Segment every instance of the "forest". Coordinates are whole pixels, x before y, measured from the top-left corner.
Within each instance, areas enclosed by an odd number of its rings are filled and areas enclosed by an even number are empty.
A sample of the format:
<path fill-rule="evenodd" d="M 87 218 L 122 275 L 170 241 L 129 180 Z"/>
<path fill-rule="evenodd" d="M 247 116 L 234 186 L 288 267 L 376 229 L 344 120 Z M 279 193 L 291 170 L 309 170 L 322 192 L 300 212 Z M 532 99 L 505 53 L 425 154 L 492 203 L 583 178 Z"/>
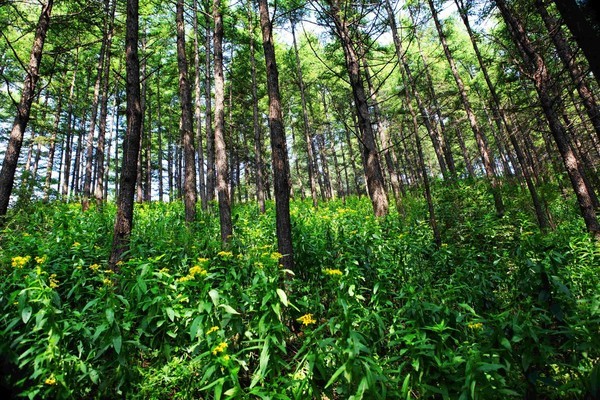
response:
<path fill-rule="evenodd" d="M 583 399 L 600 399 L 600 10 L 592 0 L 59 0 L 0 0 L 0 397 L 38 399 Z"/>

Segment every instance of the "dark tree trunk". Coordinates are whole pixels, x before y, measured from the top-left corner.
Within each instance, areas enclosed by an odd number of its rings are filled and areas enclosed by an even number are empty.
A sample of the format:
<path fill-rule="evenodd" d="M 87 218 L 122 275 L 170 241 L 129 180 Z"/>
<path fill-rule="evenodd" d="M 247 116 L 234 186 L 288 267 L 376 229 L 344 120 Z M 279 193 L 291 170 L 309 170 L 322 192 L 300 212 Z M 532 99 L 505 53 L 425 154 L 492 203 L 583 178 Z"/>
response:
<path fill-rule="evenodd" d="M 215 163 L 214 136 L 212 126 L 212 110 L 211 79 L 211 29 L 211 13 L 209 9 L 208 1 L 206 1 L 205 18 L 205 106 L 205 130 L 207 141 L 206 145 L 207 159 L 207 182 L 206 186 L 207 194 L 207 201 L 211 201 L 215 199 L 215 190 L 216 184 Z"/>
<path fill-rule="evenodd" d="M 58 96 L 57 108 L 55 112 L 55 117 L 53 126 L 52 133 L 49 145 L 49 150 L 47 166 L 45 183 L 44 190 L 44 200 L 45 202 L 49 201 L 52 175 L 54 164 L 54 160 L 56 145 L 56 140 L 59 127 L 61 112 L 62 114 L 62 93 L 59 93 Z"/>
<path fill-rule="evenodd" d="M 221 241 L 224 246 L 228 243 L 233 232 L 231 209 L 231 199 L 229 194 L 228 181 L 228 176 L 227 153 L 225 141 L 225 122 L 224 107 L 225 95 L 224 91 L 223 54 L 223 22 L 221 8 L 221 0 L 213 0 L 213 9 L 214 31 L 213 41 L 214 63 L 215 99 L 215 124 L 214 137 L 216 168 L 217 187 L 220 221 Z"/>
<path fill-rule="evenodd" d="M 349 31 L 348 22 L 345 18 L 339 4 L 339 0 L 329 0 L 330 15 L 335 26 L 336 33 L 340 40 L 345 54 L 346 66 L 351 86 L 359 124 L 359 128 L 361 132 L 365 172 L 367 185 L 375 216 L 380 217 L 387 215 L 388 211 L 388 200 L 382 171 L 368 108 L 367 99 L 360 70 L 359 58 Z"/>
<path fill-rule="evenodd" d="M 556 84 L 550 75 L 544 60 L 528 37 L 520 21 L 508 7 L 504 0 L 496 0 L 496 4 L 499 9 L 513 39 L 518 45 L 524 64 L 524 68 L 528 73 L 534 84 L 550 129 L 562 158 L 570 180 L 577 197 L 580 209 L 588 230 L 596 239 L 600 240 L 600 226 L 593 205 L 592 196 L 581 172 L 579 163 L 569 142 L 566 130 L 559 120 L 561 101 L 560 96 L 555 92 Z"/>
<path fill-rule="evenodd" d="M 123 143 L 123 152 L 122 169 L 119 194 L 117 201 L 117 211 L 111 255 L 109 259 L 109 267 L 116 272 L 119 268 L 118 264 L 129 247 L 129 243 L 133 222 L 133 213 L 137 171 L 137 161 L 140 147 L 142 116 L 139 63 L 138 54 L 138 35 L 139 23 L 138 19 L 139 11 L 138 0 L 127 0 L 126 39 L 126 76 L 127 108 L 127 131 Z"/>
<path fill-rule="evenodd" d="M 279 262 L 285 269 L 294 270 L 294 264 L 291 225 L 290 210 L 289 202 L 290 198 L 289 165 L 285 134 L 284 130 L 279 87 L 278 70 L 276 60 L 271 21 L 269 15 L 267 0 L 258 0 L 259 9 L 267 76 L 267 89 L 269 97 L 269 119 L 275 192 L 276 212 L 276 228 L 279 253 L 283 256 Z"/>
<path fill-rule="evenodd" d="M 197 171 L 199 182 L 199 191 L 202 211 L 207 209 L 206 184 L 204 170 L 204 149 L 202 133 L 201 114 L 201 87 L 200 54 L 200 49 L 198 19 L 198 1 L 194 0 L 193 5 L 193 19 L 192 17 L 194 36 L 194 72 L 195 80 L 194 84 L 195 92 L 195 113 L 194 111 L 197 145 L 197 154 L 198 158 L 197 163 Z"/>
<path fill-rule="evenodd" d="M 188 67 L 185 49 L 184 0 L 178 0 L 176 8 L 177 36 L 177 55 L 179 74 L 179 90 L 181 106 L 181 134 L 184 156 L 184 190 L 185 222 L 190 223 L 196 219 L 196 204 L 197 200 L 196 183 L 195 153 L 193 139 L 194 135 L 192 125 L 192 116 L 191 89 L 188 80 Z"/>
<path fill-rule="evenodd" d="M 30 61 L 24 82 L 20 101 L 17 107 L 17 114 L 14 121 L 5 155 L 0 173 L 0 226 L 4 225 L 6 215 L 8 208 L 10 197 L 14 183 L 14 179 L 25 130 L 29 121 L 32 102 L 35 96 L 36 85 L 39 78 L 39 70 L 46 36 L 50 23 L 50 17 L 54 0 L 48 0 L 47 3 L 42 5 L 42 10 L 37 25 L 35 37 L 30 56 Z"/>

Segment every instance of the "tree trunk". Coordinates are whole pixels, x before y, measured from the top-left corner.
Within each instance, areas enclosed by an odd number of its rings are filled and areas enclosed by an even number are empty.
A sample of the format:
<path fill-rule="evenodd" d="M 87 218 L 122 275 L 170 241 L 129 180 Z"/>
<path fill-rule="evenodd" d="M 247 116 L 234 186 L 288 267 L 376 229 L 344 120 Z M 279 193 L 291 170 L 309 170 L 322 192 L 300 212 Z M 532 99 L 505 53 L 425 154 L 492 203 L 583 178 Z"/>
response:
<path fill-rule="evenodd" d="M 591 194 L 580 171 L 579 163 L 569 143 L 567 134 L 559 119 L 561 104 L 560 96 L 555 92 L 556 84 L 550 75 L 544 60 L 535 48 L 526 34 L 522 24 L 510 10 L 504 0 L 496 0 L 496 4 L 499 9 L 513 39 L 518 45 L 525 67 L 534 83 L 543 110 L 573 187 L 577 197 L 580 209 L 588 230 L 596 239 L 600 240 L 600 226 L 594 208 Z"/>
<path fill-rule="evenodd" d="M 111 254 L 109 260 L 109 267 L 115 271 L 119 271 L 118 263 L 128 249 L 133 222 L 133 211 L 137 172 L 137 160 L 140 146 L 142 115 L 138 51 L 139 5 L 137 0 L 127 0 L 126 39 L 126 84 L 127 102 L 127 131 L 123 143 L 123 157 L 119 196 L 117 200 L 117 214 L 114 229 L 114 234 Z"/>
<path fill-rule="evenodd" d="M 276 229 L 279 253 L 283 256 L 279 261 L 285 269 L 294 270 L 294 265 L 291 224 L 289 201 L 290 200 L 289 164 L 281 105 L 281 98 L 279 88 L 278 70 L 276 60 L 272 29 L 272 23 L 269 16 L 267 0 L 258 0 L 259 9 L 267 76 L 267 89 L 269 97 L 269 119 L 275 192 L 276 212 Z"/>
<path fill-rule="evenodd" d="M 207 156 L 207 201 L 212 201 L 215 197 L 215 188 L 216 184 L 215 165 L 214 135 L 212 128 L 212 105 L 211 82 L 211 32 L 211 13 L 209 9 L 208 1 L 206 1 L 205 17 L 205 106 L 205 127 L 207 142 L 206 146 Z"/>
<path fill-rule="evenodd" d="M 35 95 L 36 85 L 39 78 L 39 69 L 42 56 L 44 43 L 49 26 L 51 13 L 54 0 L 48 0 L 46 4 L 42 5 L 42 10 L 38 22 L 35 37 L 30 56 L 30 60 L 23 87 L 20 101 L 17 107 L 17 114 L 14 121 L 5 155 L 0 173 L 0 226 L 4 225 L 9 203 L 10 197 L 14 183 L 14 177 L 23 140 L 23 135 L 30 117 L 31 106 Z"/>
<path fill-rule="evenodd" d="M 199 182 L 199 191 L 202 210 L 207 210 L 207 205 L 206 186 L 204 170 L 204 149 L 202 133 L 201 114 L 201 89 L 200 52 L 198 20 L 198 0 L 194 0 L 193 5 L 193 19 L 192 17 L 194 36 L 194 72 L 195 80 L 194 84 L 195 92 L 195 113 L 194 111 L 197 143 L 197 154 L 198 158 L 197 163 L 197 171 Z"/>
<path fill-rule="evenodd" d="M 196 183 L 195 153 L 193 139 L 194 135 L 192 127 L 192 116 L 191 91 L 188 79 L 188 69 L 185 46 L 184 0 L 178 0 L 176 8 L 177 38 L 177 55 L 179 74 L 179 89 L 181 108 L 181 135 L 184 154 L 184 192 L 185 220 L 188 224 L 194 222 L 196 215 L 196 204 L 197 200 Z"/>
<path fill-rule="evenodd" d="M 54 164 L 54 160 L 56 145 L 56 140 L 59 126 L 60 122 L 60 118 L 62 111 L 62 93 L 58 93 L 57 108 L 55 112 L 55 117 L 53 126 L 52 133 L 49 145 L 49 150 L 47 166 L 45 183 L 44 188 L 44 201 L 47 202 L 49 201 L 52 175 Z"/>
<path fill-rule="evenodd" d="M 336 33 L 340 40 L 345 54 L 346 66 L 353 94 L 353 98 L 357 112 L 359 127 L 361 133 L 364 158 L 364 163 L 367 185 L 375 216 L 379 218 L 388 214 L 388 200 L 382 171 L 368 108 L 367 99 L 360 70 L 360 64 L 348 26 L 348 21 L 344 17 L 339 5 L 339 0 L 329 0 L 330 14 L 334 22 Z"/>
<path fill-rule="evenodd" d="M 227 153 L 225 141 L 225 126 L 224 103 L 225 99 L 224 86 L 223 59 L 223 22 L 221 10 L 221 0 L 213 0 L 213 9 L 214 31 L 213 41 L 214 63 L 215 99 L 215 124 L 214 137 L 216 168 L 217 187 L 220 221 L 221 241 L 224 246 L 229 242 L 233 231 L 231 212 L 231 199 L 229 194 L 228 181 L 228 176 Z"/>
<path fill-rule="evenodd" d="M 459 91 L 460 96 L 470 125 L 475 137 L 484 166 L 486 175 L 491 185 L 491 189 L 494 200 L 497 215 L 502 216 L 504 213 L 504 206 L 500 189 L 500 184 L 497 179 L 490 150 L 483 132 L 479 126 L 474 112 L 469 101 L 465 87 L 453 57 L 448 46 L 445 35 L 437 15 L 437 12 L 432 0 L 428 0 L 428 2 L 437 31 L 443 48 Z"/>

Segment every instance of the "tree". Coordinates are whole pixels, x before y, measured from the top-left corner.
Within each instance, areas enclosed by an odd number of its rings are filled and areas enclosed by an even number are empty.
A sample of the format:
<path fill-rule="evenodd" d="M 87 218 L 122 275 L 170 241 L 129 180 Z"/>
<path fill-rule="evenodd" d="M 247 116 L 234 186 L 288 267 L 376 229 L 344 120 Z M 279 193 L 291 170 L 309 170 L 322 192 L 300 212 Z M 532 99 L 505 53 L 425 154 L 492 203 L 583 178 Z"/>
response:
<path fill-rule="evenodd" d="M 127 0 L 126 35 L 126 84 L 127 104 L 127 129 L 123 144 L 123 153 L 119 195 L 117 201 L 117 213 L 114 228 L 114 234 L 111 253 L 109 260 L 109 265 L 112 270 L 118 270 L 118 264 L 129 247 L 129 241 L 133 224 L 133 209 L 136 186 L 137 168 L 137 163 L 141 139 L 142 111 L 141 102 L 140 73 L 138 53 L 139 7 L 138 0 Z"/>
<path fill-rule="evenodd" d="M 232 234 L 233 230 L 231 214 L 231 199 L 229 195 L 228 178 L 227 154 L 225 140 L 224 90 L 223 57 L 223 20 L 220 0 L 213 0 L 214 33 L 213 37 L 214 67 L 215 93 L 215 122 L 214 137 L 216 168 L 217 188 L 220 220 L 221 240 L 223 244 L 228 243 Z"/>
<path fill-rule="evenodd" d="M 267 87 L 269 99 L 269 121 L 274 185 L 276 208 L 276 228 L 279 253 L 283 256 L 280 260 L 280 264 L 286 269 L 293 270 L 294 266 L 290 210 L 289 206 L 290 196 L 289 165 L 281 105 L 281 97 L 279 89 L 279 79 L 273 38 L 272 23 L 269 14 L 267 0 L 258 0 L 260 19 L 267 76 Z"/>
<path fill-rule="evenodd" d="M 0 173 L 0 227 L 4 224 L 10 198 L 14 183 L 14 178 L 23 141 L 23 136 L 30 118 L 31 107 L 36 94 L 36 86 L 39 79 L 39 73 L 45 40 L 50 24 L 50 19 L 54 0 L 48 0 L 42 7 L 38 22 L 31 52 L 29 64 L 27 69 L 20 100 L 17 106 L 17 114 L 14 121 L 5 155 Z"/>

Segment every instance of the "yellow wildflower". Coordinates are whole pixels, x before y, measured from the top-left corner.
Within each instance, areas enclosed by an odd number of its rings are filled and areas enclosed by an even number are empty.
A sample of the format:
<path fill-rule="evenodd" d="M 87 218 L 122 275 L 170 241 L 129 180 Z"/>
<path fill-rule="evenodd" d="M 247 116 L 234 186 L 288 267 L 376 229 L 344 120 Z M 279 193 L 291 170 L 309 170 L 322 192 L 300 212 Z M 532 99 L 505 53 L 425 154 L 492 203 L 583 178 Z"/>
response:
<path fill-rule="evenodd" d="M 232 257 L 233 255 L 234 254 L 230 251 L 221 251 L 217 253 L 219 256 L 224 257 Z"/>
<path fill-rule="evenodd" d="M 22 257 L 21 256 L 17 256 L 12 258 L 12 266 L 16 268 L 22 268 L 29 262 L 31 258 L 30 256 L 26 256 Z"/>
<path fill-rule="evenodd" d="M 57 288 L 59 285 L 59 281 L 56 279 L 57 275 L 55 274 L 51 274 L 50 279 L 49 287 L 53 289 Z"/>
<path fill-rule="evenodd" d="M 100 266 L 99 264 L 93 264 L 89 266 L 89 269 L 93 271 L 93 272 L 97 272 L 99 270 Z"/>
<path fill-rule="evenodd" d="M 228 345 L 226 342 L 221 342 L 220 344 L 215 347 L 212 351 L 212 354 L 215 355 L 222 353 L 227 349 Z"/>
<path fill-rule="evenodd" d="M 230 356 L 226 354 L 226 355 L 223 356 L 223 360 L 225 361 L 229 361 L 230 360 Z"/>
<path fill-rule="evenodd" d="M 263 269 L 264 268 L 264 264 L 261 262 L 256 262 L 255 261 L 254 266 L 259 269 Z"/>
<path fill-rule="evenodd" d="M 270 258 L 275 261 L 279 261 L 283 256 L 281 253 L 277 252 L 273 252 L 272 254 L 271 252 Z"/>
<path fill-rule="evenodd" d="M 308 326 L 308 325 L 316 323 L 317 321 L 314 319 L 312 314 L 308 313 L 309 314 L 306 314 L 297 319 L 297 321 L 301 322 L 303 325 Z"/>
<path fill-rule="evenodd" d="M 189 275 L 193 277 L 196 275 L 204 276 L 207 275 L 207 271 L 205 269 L 198 265 L 195 265 L 189 269 Z"/>
<path fill-rule="evenodd" d="M 105 278 L 104 277 L 103 282 L 105 286 L 109 286 L 109 287 L 114 285 L 114 283 L 111 279 L 107 278 Z"/>
<path fill-rule="evenodd" d="M 72 246 L 73 247 L 79 247 L 80 245 L 80 243 L 78 242 L 74 242 Z"/>
<path fill-rule="evenodd" d="M 204 263 L 209 261 L 209 259 L 208 258 L 204 258 L 200 257 L 197 259 L 198 263 Z"/>
<path fill-rule="evenodd" d="M 57 383 L 55 378 L 54 375 L 51 375 L 50 377 L 45 380 L 45 384 L 48 385 L 55 385 Z"/>
<path fill-rule="evenodd" d="M 179 282 L 184 282 L 189 281 L 193 279 L 194 279 L 194 277 L 190 275 L 187 275 L 182 277 L 176 280 Z"/>
<path fill-rule="evenodd" d="M 206 333 L 208 335 L 219 330 L 220 328 L 218 326 L 214 326 L 210 328 Z"/>
<path fill-rule="evenodd" d="M 483 324 L 481 323 L 470 323 L 467 325 L 469 329 L 478 330 L 479 330 L 483 328 Z"/>
<path fill-rule="evenodd" d="M 159 273 L 164 274 L 168 274 L 170 272 L 168 268 L 163 268 L 159 270 Z"/>
<path fill-rule="evenodd" d="M 41 257 L 35 257 L 35 259 L 36 263 L 42 265 L 40 264 L 44 264 L 47 260 L 47 256 L 45 255 Z"/>
<path fill-rule="evenodd" d="M 330 269 L 328 268 L 324 270 L 324 272 L 325 274 L 331 276 L 342 276 L 343 274 L 341 270 L 337 269 Z"/>

